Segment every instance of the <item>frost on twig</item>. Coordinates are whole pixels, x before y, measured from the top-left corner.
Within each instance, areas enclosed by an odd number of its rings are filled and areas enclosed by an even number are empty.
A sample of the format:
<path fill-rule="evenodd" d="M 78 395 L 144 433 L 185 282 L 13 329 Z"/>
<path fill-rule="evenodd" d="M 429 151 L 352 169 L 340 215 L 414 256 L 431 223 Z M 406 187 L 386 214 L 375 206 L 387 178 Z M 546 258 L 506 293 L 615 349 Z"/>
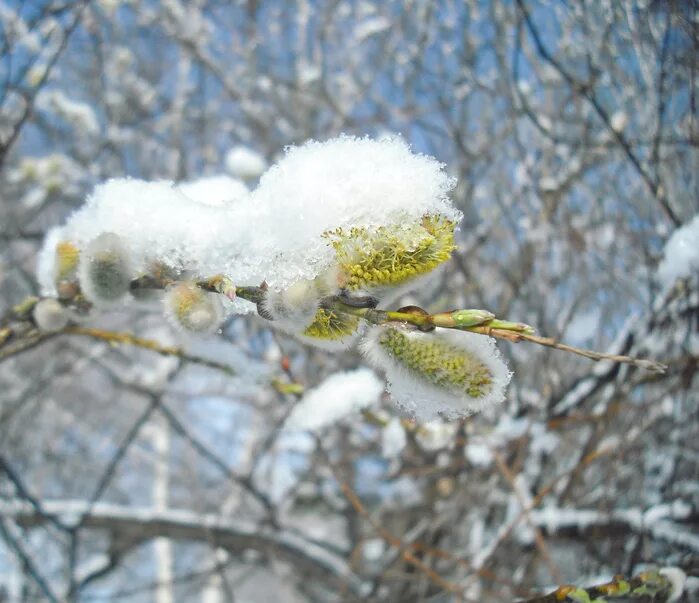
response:
<path fill-rule="evenodd" d="M 399 137 L 377 141 L 343 136 L 323 143 L 313 142 L 288 149 L 281 161 L 262 174 L 258 187 L 249 192 L 241 182 L 224 176 L 183 183 L 112 180 L 97 187 L 84 206 L 71 215 L 66 224 L 49 232 L 39 258 L 38 274 L 43 294 L 56 299 L 38 304 L 33 321 L 43 331 L 61 331 L 63 306 L 83 312 L 107 307 L 148 290 L 161 290 L 166 315 L 176 327 L 199 333 L 214 333 L 229 314 L 257 311 L 270 325 L 303 341 L 328 350 L 346 350 L 363 338 L 361 348 L 367 361 L 386 373 L 390 395 L 405 411 L 421 420 L 462 417 L 503 400 L 511 374 L 491 337 L 528 341 L 588 356 L 651 366 L 645 361 L 588 352 L 535 336 L 529 325 L 499 320 L 485 310 L 462 310 L 430 314 L 421 309 L 381 310 L 408 290 L 414 289 L 450 258 L 455 246 L 455 230 L 462 216 L 447 196 L 454 182 L 435 159 L 413 153 Z M 238 154 L 229 156 L 230 169 L 238 178 L 256 179 L 265 168 L 262 158 Z"/>

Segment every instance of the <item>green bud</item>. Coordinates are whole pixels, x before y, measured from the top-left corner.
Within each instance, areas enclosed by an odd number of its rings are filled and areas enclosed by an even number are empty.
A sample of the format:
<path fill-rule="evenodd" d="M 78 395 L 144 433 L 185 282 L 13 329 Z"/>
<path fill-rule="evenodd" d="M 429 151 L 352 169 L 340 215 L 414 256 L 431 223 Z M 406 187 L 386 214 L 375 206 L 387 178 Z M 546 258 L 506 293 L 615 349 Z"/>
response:
<path fill-rule="evenodd" d="M 434 324 L 438 326 L 456 328 L 463 328 L 475 326 L 482 324 L 494 318 L 494 314 L 484 310 L 476 309 L 466 309 L 464 310 L 459 310 L 448 313 L 442 313 L 434 316 Z"/>
<path fill-rule="evenodd" d="M 535 329 L 531 326 L 527 324 L 519 322 L 513 322 L 496 319 L 494 319 L 489 322 L 487 326 L 493 328 L 512 331 L 527 334 L 535 334 Z"/>
<path fill-rule="evenodd" d="M 210 278 L 207 282 L 212 288 L 232 301 L 236 299 L 236 287 L 230 278 L 223 275 L 217 275 Z"/>

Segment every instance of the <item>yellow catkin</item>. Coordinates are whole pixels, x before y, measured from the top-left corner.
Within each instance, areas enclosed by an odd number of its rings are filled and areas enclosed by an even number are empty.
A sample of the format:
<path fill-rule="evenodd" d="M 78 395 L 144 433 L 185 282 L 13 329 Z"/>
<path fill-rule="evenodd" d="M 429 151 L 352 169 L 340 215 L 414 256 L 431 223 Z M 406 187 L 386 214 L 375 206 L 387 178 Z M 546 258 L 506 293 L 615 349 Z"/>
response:
<path fill-rule="evenodd" d="M 309 337 L 320 339 L 335 341 L 353 335 L 357 330 L 359 326 L 359 320 L 357 317 L 339 314 L 331 310 L 325 309 L 318 309 L 312 323 L 305 329 L 303 334 Z"/>
<path fill-rule="evenodd" d="M 80 253 L 76 245 L 68 241 L 63 241 L 56 244 L 55 265 L 55 278 L 56 282 L 75 279 Z"/>
<path fill-rule="evenodd" d="M 201 303 L 205 296 L 205 292 L 194 283 L 179 283 L 173 287 L 172 304 L 173 312 L 181 319 L 187 315 L 196 306 Z"/>
<path fill-rule="evenodd" d="M 372 228 L 354 227 L 347 230 L 341 228 L 324 233 L 336 252 L 336 258 L 343 277 L 344 286 L 349 290 L 356 290 L 387 286 L 398 286 L 418 276 L 428 273 L 450 258 L 452 252 L 455 248 L 454 239 L 455 223 L 440 216 L 425 216 L 418 222 L 406 225 L 402 224 Z"/>
<path fill-rule="evenodd" d="M 169 287 L 166 291 L 165 298 L 166 315 L 172 320 L 174 324 L 189 331 L 201 333 L 212 332 L 217 328 L 222 318 L 220 306 L 216 295 L 203 290 L 194 282 L 180 282 Z"/>
<path fill-rule="evenodd" d="M 465 350 L 437 338 L 413 339 L 398 329 L 388 327 L 380 336 L 378 342 L 389 354 L 397 362 L 417 377 L 439 388 L 458 394 L 465 394 L 472 398 L 481 398 L 489 394 L 492 388 L 493 378 L 491 370 L 476 357 Z"/>

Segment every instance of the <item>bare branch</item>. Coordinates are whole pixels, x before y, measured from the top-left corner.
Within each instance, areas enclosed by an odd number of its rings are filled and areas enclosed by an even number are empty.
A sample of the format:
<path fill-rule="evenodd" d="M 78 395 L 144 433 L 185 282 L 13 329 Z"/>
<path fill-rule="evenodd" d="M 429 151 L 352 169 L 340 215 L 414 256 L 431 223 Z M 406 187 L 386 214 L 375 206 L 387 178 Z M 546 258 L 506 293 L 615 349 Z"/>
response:
<path fill-rule="evenodd" d="M 232 553 L 240 554 L 249 548 L 261 552 L 273 559 L 280 559 L 290 564 L 303 573 L 307 573 L 334 584 L 347 584 L 355 594 L 361 591 L 362 583 L 351 570 L 343 558 L 289 531 L 235 518 L 226 518 L 214 515 L 174 510 L 156 512 L 148 508 L 129 507 L 104 503 L 91 504 L 81 501 L 49 501 L 42 502 L 45 514 L 52 516 L 84 517 L 81 523 L 82 528 L 106 530 L 122 539 L 128 539 L 132 544 L 145 542 L 158 537 L 164 537 L 176 540 L 211 543 Z M 26 528 L 40 525 L 46 521 L 32 506 L 22 501 L 1 501 L 0 506 L 0 515 L 11 518 Z"/>
<path fill-rule="evenodd" d="M 30 554 L 25 549 L 21 541 L 13 535 L 3 519 L 4 514 L 0 512 L 0 534 L 8 545 L 10 549 L 16 553 L 29 574 L 50 603 L 59 603 L 59 599 L 51 589 L 46 579 L 35 565 Z M 36 515 L 43 521 L 46 517 L 45 513 L 44 515 Z M 37 513 L 35 507 L 30 507 L 33 513 Z"/>

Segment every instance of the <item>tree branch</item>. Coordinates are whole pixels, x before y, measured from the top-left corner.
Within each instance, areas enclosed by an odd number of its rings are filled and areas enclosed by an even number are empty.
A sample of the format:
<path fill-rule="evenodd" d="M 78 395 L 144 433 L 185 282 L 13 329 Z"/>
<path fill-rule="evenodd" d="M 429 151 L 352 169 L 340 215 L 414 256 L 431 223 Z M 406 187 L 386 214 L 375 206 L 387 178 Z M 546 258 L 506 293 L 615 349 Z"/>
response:
<path fill-rule="evenodd" d="M 38 514 L 33 506 L 21 500 L 0 501 L 0 515 L 11 518 L 23 527 L 29 528 L 41 525 L 46 521 L 46 516 L 83 517 L 81 524 L 83 528 L 106 530 L 135 545 L 159 537 L 182 541 L 199 541 L 240 554 L 249 549 L 260 551 L 272 558 L 280 558 L 297 569 L 336 584 L 348 585 L 354 593 L 359 594 L 362 590 L 363 583 L 353 572 L 344 558 L 290 531 L 282 529 L 278 530 L 253 522 L 210 514 L 200 514 L 185 510 L 170 510 L 157 512 L 150 508 L 142 508 L 104 503 L 90 504 L 84 501 L 43 501 L 44 515 Z"/>
<path fill-rule="evenodd" d="M 532 523 L 550 533 L 566 531 L 583 532 L 596 527 L 612 528 L 619 527 L 641 534 L 645 534 L 699 555 L 699 534 L 689 531 L 687 527 L 676 522 L 691 521 L 696 515 L 688 504 L 677 502 L 672 504 L 668 503 L 660 504 L 645 510 L 637 508 L 614 510 L 607 512 L 588 509 L 578 509 L 551 507 L 529 510 L 529 516 Z"/>
<path fill-rule="evenodd" d="M 622 133 L 612 126 L 610 116 L 600 103 L 589 84 L 582 83 L 576 78 L 548 51 L 525 6 L 523 0 L 516 0 L 517 5 L 523 17 L 538 52 L 545 61 L 552 66 L 571 87 L 574 91 L 578 93 L 589 102 L 607 129 L 617 141 L 629 160 L 643 180 L 665 214 L 676 227 L 681 225 L 681 221 L 670 205 L 668 200 L 660 183 L 651 177 L 638 158 Z"/>

